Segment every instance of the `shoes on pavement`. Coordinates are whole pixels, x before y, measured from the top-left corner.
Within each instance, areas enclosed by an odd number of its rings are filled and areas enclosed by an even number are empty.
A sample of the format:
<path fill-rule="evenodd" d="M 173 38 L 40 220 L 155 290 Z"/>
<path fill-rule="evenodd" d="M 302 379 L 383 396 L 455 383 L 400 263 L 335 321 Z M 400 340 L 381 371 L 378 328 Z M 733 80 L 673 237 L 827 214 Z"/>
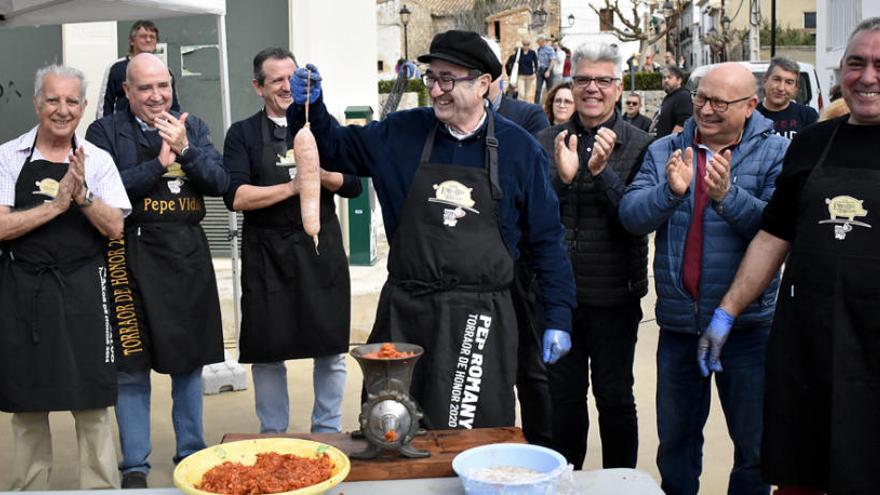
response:
<path fill-rule="evenodd" d="M 148 488 L 147 479 L 147 473 L 140 471 L 131 471 L 123 475 L 122 484 L 122 489 L 144 489 Z"/>

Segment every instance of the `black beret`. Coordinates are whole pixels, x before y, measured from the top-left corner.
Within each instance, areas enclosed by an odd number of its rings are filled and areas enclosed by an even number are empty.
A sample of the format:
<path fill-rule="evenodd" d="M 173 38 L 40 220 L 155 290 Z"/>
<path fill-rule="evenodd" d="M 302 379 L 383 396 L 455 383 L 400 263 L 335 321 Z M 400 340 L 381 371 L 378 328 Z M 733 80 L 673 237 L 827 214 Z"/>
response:
<path fill-rule="evenodd" d="M 485 41 L 479 34 L 469 31 L 451 30 L 436 35 L 431 42 L 429 53 L 418 57 L 418 62 L 429 63 L 433 60 L 441 60 L 470 69 L 474 69 L 491 75 L 493 81 L 501 75 L 502 69 L 497 57 Z"/>

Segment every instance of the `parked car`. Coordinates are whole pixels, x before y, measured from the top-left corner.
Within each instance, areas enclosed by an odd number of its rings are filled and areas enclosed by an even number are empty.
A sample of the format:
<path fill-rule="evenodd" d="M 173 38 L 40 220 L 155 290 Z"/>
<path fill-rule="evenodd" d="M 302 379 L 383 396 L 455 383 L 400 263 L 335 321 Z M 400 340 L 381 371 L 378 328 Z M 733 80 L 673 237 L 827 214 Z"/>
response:
<path fill-rule="evenodd" d="M 800 69 L 798 80 L 798 90 L 795 99 L 797 103 L 809 105 L 821 113 L 824 105 L 822 93 L 814 66 L 810 64 L 798 62 Z M 756 77 L 759 98 L 763 100 L 763 78 L 766 71 L 769 66 L 769 62 L 737 62 L 747 67 Z M 690 75 L 687 85 L 691 91 L 696 90 L 699 81 L 710 69 L 719 64 L 712 64 L 694 68 Z"/>

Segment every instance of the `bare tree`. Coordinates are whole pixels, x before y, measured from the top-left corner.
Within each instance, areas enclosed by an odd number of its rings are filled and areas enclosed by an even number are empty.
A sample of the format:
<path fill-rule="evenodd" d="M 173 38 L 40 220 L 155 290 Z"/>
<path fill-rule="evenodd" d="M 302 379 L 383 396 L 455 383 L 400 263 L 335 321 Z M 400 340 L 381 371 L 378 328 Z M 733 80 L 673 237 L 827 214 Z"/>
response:
<path fill-rule="evenodd" d="M 620 5 L 620 0 L 604 0 L 604 5 L 597 8 L 593 2 L 589 3 L 590 8 L 603 20 L 603 12 L 611 12 L 613 21 L 606 26 L 622 41 L 640 41 L 640 53 L 644 52 L 646 47 L 665 37 L 670 30 L 675 30 L 686 6 L 684 2 L 677 0 L 663 3 L 668 8 L 661 8 L 658 13 L 663 15 L 665 22 L 653 29 L 649 21 L 653 13 L 657 11 L 657 2 L 650 0 L 631 0 L 632 5 L 631 10 L 624 12 Z"/>
<path fill-rule="evenodd" d="M 483 34 L 487 34 L 487 24 L 486 19 L 491 16 L 505 10 L 522 5 L 530 5 L 530 0 L 474 0 L 472 8 L 463 10 L 454 15 L 456 29 L 468 30 Z"/>

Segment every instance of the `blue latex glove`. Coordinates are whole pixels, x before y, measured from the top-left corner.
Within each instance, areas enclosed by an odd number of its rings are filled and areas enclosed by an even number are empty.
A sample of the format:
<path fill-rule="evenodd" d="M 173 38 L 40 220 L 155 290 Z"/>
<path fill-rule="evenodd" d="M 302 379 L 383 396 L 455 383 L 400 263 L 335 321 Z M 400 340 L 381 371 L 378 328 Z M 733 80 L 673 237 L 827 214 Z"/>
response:
<path fill-rule="evenodd" d="M 720 355 L 723 347 L 728 337 L 735 318 L 720 307 L 715 310 L 712 320 L 709 325 L 699 340 L 697 358 L 699 366 L 703 376 L 707 377 L 713 372 L 723 372 L 720 360 Z"/>
<path fill-rule="evenodd" d="M 547 329 L 543 336 L 543 351 L 542 355 L 544 363 L 554 364 L 571 350 L 571 341 L 569 332 L 556 329 Z"/>
<path fill-rule="evenodd" d="M 308 64 L 304 67 L 297 68 L 290 80 L 291 91 L 295 104 L 300 105 L 305 105 L 307 97 L 310 104 L 314 104 L 321 94 L 321 77 L 316 67 L 312 64 Z M 309 77 L 309 70 L 311 73 Z M 310 83 L 307 81 L 311 79 Z"/>

